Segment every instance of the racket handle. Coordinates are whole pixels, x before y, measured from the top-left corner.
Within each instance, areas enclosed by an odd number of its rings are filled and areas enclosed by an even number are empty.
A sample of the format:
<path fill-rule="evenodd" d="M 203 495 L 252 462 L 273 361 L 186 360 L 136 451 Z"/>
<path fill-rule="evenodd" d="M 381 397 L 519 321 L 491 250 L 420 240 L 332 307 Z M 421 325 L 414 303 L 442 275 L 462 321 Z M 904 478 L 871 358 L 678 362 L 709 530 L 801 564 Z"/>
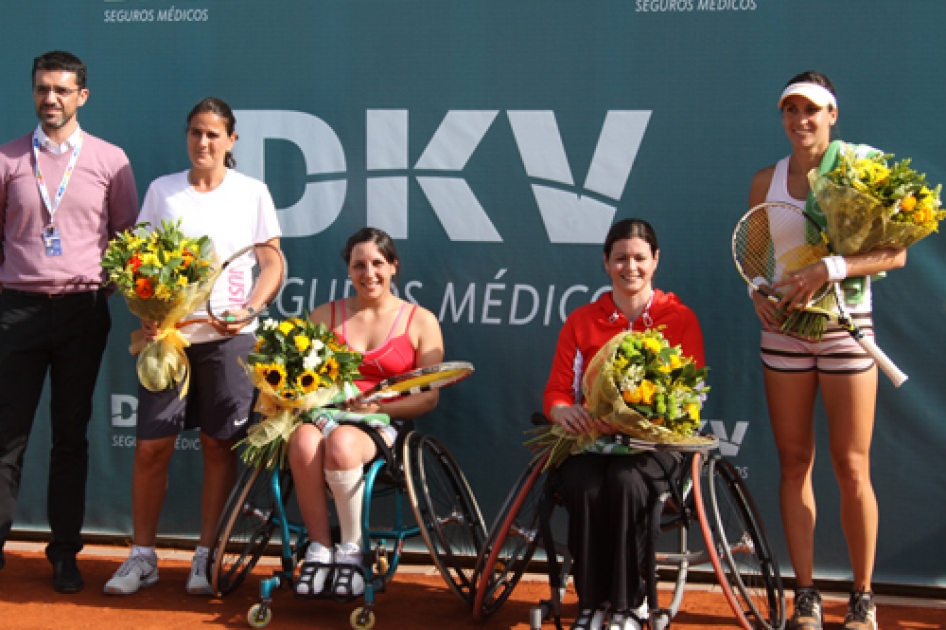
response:
<path fill-rule="evenodd" d="M 865 336 L 861 336 L 857 341 L 863 348 L 875 361 L 879 367 L 890 379 L 895 387 L 900 387 L 908 378 L 874 342 L 872 338 Z"/>

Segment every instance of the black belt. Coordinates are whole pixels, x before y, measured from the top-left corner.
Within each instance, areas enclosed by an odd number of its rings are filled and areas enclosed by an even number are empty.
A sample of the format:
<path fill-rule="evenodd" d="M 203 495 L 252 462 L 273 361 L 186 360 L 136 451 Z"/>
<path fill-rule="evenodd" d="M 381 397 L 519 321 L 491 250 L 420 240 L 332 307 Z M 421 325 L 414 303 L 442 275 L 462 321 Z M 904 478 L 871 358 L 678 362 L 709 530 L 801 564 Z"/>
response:
<path fill-rule="evenodd" d="M 80 296 L 88 296 L 98 293 L 104 289 L 86 291 L 57 293 L 39 292 L 25 291 L 8 288 L 3 288 L 2 293 L 24 297 L 32 299 L 47 300 L 54 300 L 63 299 Z"/>

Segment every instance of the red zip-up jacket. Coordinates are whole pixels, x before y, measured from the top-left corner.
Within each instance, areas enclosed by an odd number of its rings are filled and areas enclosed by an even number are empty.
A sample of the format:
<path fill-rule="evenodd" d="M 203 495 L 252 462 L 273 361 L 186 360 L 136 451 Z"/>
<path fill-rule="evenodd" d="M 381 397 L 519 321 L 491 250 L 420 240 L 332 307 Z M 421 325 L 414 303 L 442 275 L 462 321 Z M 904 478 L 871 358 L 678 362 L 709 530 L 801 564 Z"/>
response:
<path fill-rule="evenodd" d="M 544 412 L 548 416 L 552 407 L 559 404 L 572 405 L 580 402 L 581 379 L 585 366 L 600 348 L 618 333 L 630 329 L 628 319 L 615 306 L 611 292 L 607 292 L 595 302 L 577 308 L 567 319 L 560 332 L 550 373 L 544 393 Z M 663 326 L 662 333 L 672 346 L 680 345 L 684 356 L 692 357 L 697 367 L 702 367 L 705 363 L 703 337 L 696 314 L 681 302 L 675 294 L 654 289 L 653 301 L 647 313 L 651 324 L 645 326 L 643 313 L 634 323 L 632 330 L 640 331 Z"/>

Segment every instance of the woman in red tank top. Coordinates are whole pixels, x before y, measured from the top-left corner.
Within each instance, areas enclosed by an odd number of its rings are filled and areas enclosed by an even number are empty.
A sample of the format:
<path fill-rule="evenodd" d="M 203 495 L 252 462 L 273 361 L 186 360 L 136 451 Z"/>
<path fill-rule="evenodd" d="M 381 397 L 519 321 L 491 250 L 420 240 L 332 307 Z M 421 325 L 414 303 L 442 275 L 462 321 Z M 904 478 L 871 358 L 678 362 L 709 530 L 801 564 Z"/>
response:
<path fill-rule="evenodd" d="M 361 571 L 363 466 L 378 455 L 374 440 L 358 427 L 342 425 L 326 436 L 313 424 L 304 424 L 294 433 L 290 443 L 289 458 L 301 513 L 311 541 L 296 586 L 296 595 L 310 598 L 330 588 L 338 596 L 358 595 L 364 592 L 364 580 Z M 393 294 L 390 284 L 399 267 L 399 259 L 392 240 L 384 231 L 373 228 L 363 228 L 349 238 L 342 253 L 356 295 L 318 306 L 310 315 L 313 322 L 327 324 L 352 348 L 363 354 L 362 379 L 354 383 L 363 391 L 392 375 L 443 361 L 443 341 L 438 319 L 425 308 L 408 303 Z M 350 411 L 358 413 L 384 413 L 393 419 L 412 419 L 435 409 L 439 392 L 431 391 L 399 400 L 350 407 Z M 326 483 L 332 491 L 341 530 L 341 545 L 332 549 Z M 382 431 L 385 441 L 393 445 L 397 430 L 392 426 Z"/>

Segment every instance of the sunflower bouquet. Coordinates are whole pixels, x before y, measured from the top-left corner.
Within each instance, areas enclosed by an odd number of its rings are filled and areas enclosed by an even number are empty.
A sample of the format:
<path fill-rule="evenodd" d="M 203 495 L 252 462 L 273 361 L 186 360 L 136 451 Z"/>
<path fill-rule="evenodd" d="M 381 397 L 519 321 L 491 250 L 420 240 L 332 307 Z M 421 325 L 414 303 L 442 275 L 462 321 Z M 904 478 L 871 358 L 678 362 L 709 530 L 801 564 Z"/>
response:
<path fill-rule="evenodd" d="M 931 188 L 924 175 L 911 168 L 909 158 L 891 164 L 892 154 L 884 154 L 874 151 L 864 155 L 851 145 L 839 143 L 836 165 L 825 172 L 812 171 L 809 175 L 812 191 L 825 218 L 827 235 L 836 254 L 851 255 L 886 248 L 906 248 L 938 230 L 939 221 L 946 217 L 946 211 L 941 210 L 941 184 Z"/>
<path fill-rule="evenodd" d="M 593 417 L 605 421 L 619 433 L 639 440 L 675 444 L 696 444 L 708 441 L 695 433 L 700 425 L 700 413 L 709 388 L 706 384 L 707 367 L 697 368 L 692 359 L 683 356 L 680 346 L 670 346 L 659 328 L 640 332 L 621 332 L 604 345 L 590 361 L 582 379 L 584 405 Z M 585 434 L 570 434 L 558 425 L 536 430 L 537 435 L 527 442 L 535 451 L 552 450 L 547 466 L 556 466 L 570 455 L 585 452 L 608 454 L 624 454 L 633 451 L 611 435 L 600 435 L 595 431 Z"/>
<path fill-rule="evenodd" d="M 165 221 L 153 231 L 148 223 L 142 223 L 117 235 L 108 244 L 101 265 L 124 298 L 130 311 L 141 319 L 158 323 L 158 334 L 149 342 L 140 329 L 132 334 L 131 354 L 137 355 L 137 371 L 141 384 L 151 391 L 162 391 L 178 383 L 182 384 L 182 397 L 186 392 L 189 379 L 189 365 L 183 349 L 190 345 L 175 326 L 207 299 L 217 273 L 213 260 L 213 248 L 209 237 L 190 238 L 182 232 L 178 222 Z"/>
<path fill-rule="evenodd" d="M 240 443 L 246 445 L 242 459 L 250 466 L 283 466 L 285 456 L 285 446 L 294 430 L 301 424 L 304 414 L 348 395 L 351 391 L 353 379 L 358 377 L 362 356 L 340 341 L 334 333 L 323 324 L 316 324 L 305 318 L 291 318 L 280 322 L 270 319 L 265 320 L 258 331 L 254 349 L 247 357 L 246 371 L 252 383 L 260 391 L 255 410 L 263 416 L 262 421 L 250 427 L 246 439 Z"/>

